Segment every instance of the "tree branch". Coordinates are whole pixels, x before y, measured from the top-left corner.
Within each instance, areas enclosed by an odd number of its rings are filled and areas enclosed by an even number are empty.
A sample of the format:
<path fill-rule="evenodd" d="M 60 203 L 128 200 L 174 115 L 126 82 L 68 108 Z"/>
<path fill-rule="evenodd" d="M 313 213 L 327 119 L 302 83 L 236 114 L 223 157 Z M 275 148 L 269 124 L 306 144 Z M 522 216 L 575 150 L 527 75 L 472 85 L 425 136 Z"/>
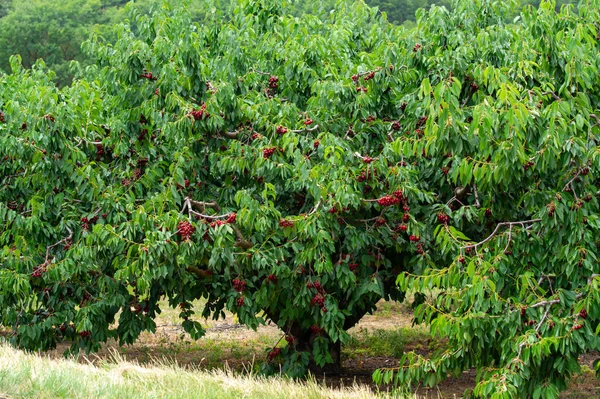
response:
<path fill-rule="evenodd" d="M 362 156 L 360 153 L 356 152 L 352 154 L 362 160 L 368 163 L 378 160 L 378 157 L 373 158 L 366 156 Z"/>
<path fill-rule="evenodd" d="M 224 219 L 230 216 L 231 215 L 230 213 L 221 215 L 213 216 L 202 214 L 191 209 L 190 210 L 191 213 L 204 219 L 213 220 Z"/>
<path fill-rule="evenodd" d="M 568 186 L 572 184 L 577 177 L 579 176 L 580 172 L 580 170 L 578 170 L 573 177 L 573 178 L 568 181 L 565 185 L 563 189 L 564 192 L 568 187 Z M 571 187 L 574 189 L 574 188 L 572 185 Z"/>
<path fill-rule="evenodd" d="M 475 204 L 476 208 L 480 208 L 481 206 L 479 199 L 478 193 L 477 189 L 475 185 L 473 185 L 473 190 L 475 198 Z"/>
<path fill-rule="evenodd" d="M 206 208 L 210 208 L 215 209 L 218 213 L 221 209 L 216 202 L 208 202 L 196 201 L 188 197 L 186 199 L 186 202 L 187 200 L 189 205 L 191 205 L 193 209 L 196 209 L 200 211 L 205 211 Z"/>
<path fill-rule="evenodd" d="M 548 91 L 541 94 L 543 96 L 549 95 L 553 95 L 551 96 L 557 101 L 561 101 L 561 98 L 555 93 L 551 91 Z"/>
<path fill-rule="evenodd" d="M 186 266 L 186 271 L 190 272 L 196 275 L 201 278 L 207 278 L 211 276 L 212 275 L 208 272 L 204 270 L 198 268 L 194 266 L 188 266 L 187 268 Z"/>
<path fill-rule="evenodd" d="M 271 73 L 263 72 L 259 70 L 253 68 L 250 70 L 258 74 L 268 76 L 272 76 L 272 74 Z"/>
<path fill-rule="evenodd" d="M 181 212 L 183 213 L 187 207 L 190 216 L 192 214 L 197 215 L 206 219 L 213 220 L 226 218 L 230 216 L 230 214 L 225 214 L 217 216 L 210 216 L 194 211 L 196 209 L 203 212 L 207 208 L 211 208 L 218 212 L 221 212 L 221 208 L 215 201 L 211 202 L 206 202 L 193 200 L 189 197 L 186 197 L 184 201 L 184 205 Z M 250 241 L 245 239 L 242 233 L 234 221 L 228 224 L 232 227 L 236 235 L 236 241 L 235 246 L 246 250 L 251 248 L 255 245 Z"/>
<path fill-rule="evenodd" d="M 67 227 L 66 228 L 70 235 L 66 237 L 55 243 L 46 247 L 46 254 L 44 263 L 48 265 L 48 261 L 50 254 L 50 249 L 51 249 L 61 244 L 65 243 L 65 244 L 72 240 L 73 234 L 72 230 Z"/>
<path fill-rule="evenodd" d="M 311 132 L 315 131 L 315 130 L 319 129 L 319 125 L 315 125 L 314 127 L 310 128 L 307 127 L 302 129 L 294 130 L 289 131 L 293 133 Z"/>
<path fill-rule="evenodd" d="M 322 204 L 322 200 L 319 200 L 313 209 L 306 215 L 305 216 L 307 217 L 312 215 L 317 212 L 317 211 L 321 205 Z"/>
<path fill-rule="evenodd" d="M 234 139 L 235 139 L 241 134 L 241 130 L 236 130 L 238 131 L 230 132 L 220 132 L 221 135 L 227 138 Z"/>
<path fill-rule="evenodd" d="M 505 222 L 499 223 L 491 234 L 484 240 L 478 243 L 461 247 L 461 249 L 475 248 L 480 246 L 490 241 L 497 233 L 501 227 L 506 226 L 510 226 L 511 228 L 516 225 L 520 225 L 524 227 L 525 224 L 529 224 L 539 222 L 543 219 L 534 219 L 530 220 L 513 222 Z"/>
<path fill-rule="evenodd" d="M 253 247 L 254 245 L 253 243 L 245 239 L 241 232 L 235 223 L 231 223 L 233 224 L 230 224 L 234 231 L 236 235 L 236 241 L 235 246 L 247 250 Z"/>
<path fill-rule="evenodd" d="M 358 78 L 369 74 L 375 72 L 375 73 L 380 71 L 384 68 L 380 67 L 378 67 L 372 70 L 371 70 L 356 74 L 355 76 L 358 77 Z"/>

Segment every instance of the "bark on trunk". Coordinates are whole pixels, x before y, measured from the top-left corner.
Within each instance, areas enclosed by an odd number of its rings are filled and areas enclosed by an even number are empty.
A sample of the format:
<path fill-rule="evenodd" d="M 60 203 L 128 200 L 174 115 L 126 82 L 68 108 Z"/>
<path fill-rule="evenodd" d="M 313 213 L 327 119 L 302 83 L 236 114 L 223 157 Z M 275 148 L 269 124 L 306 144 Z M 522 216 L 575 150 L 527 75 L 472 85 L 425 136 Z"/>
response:
<path fill-rule="evenodd" d="M 342 371 L 341 360 L 341 342 L 339 341 L 329 343 L 329 352 L 334 362 L 321 366 L 317 365 L 313 357 L 313 347 L 315 339 L 320 336 L 327 338 L 329 338 L 325 333 L 317 334 L 314 333 L 310 330 L 302 330 L 296 326 L 292 326 L 289 329 L 290 332 L 296 339 L 295 345 L 297 350 L 301 352 L 306 352 L 310 354 L 309 370 L 314 374 L 321 374 L 338 373 Z"/>

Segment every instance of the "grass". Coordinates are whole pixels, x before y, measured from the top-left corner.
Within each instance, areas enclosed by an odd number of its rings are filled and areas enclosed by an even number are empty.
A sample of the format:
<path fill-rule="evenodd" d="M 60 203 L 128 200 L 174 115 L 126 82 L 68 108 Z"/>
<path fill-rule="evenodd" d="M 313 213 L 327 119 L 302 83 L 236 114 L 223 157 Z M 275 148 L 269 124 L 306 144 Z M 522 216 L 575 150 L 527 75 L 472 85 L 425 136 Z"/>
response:
<path fill-rule="evenodd" d="M 251 399 L 255 398 L 284 399 L 292 398 L 325 399 L 346 398 L 350 399 L 367 398 L 417 398 L 413 396 L 391 396 L 387 394 L 377 394 L 367 387 L 357 385 L 340 389 L 328 389 L 313 381 L 299 383 L 283 378 L 262 378 L 251 374 L 235 375 L 230 371 L 204 371 L 184 369 L 167 362 L 155 362 L 147 367 L 142 367 L 137 364 L 123 361 L 115 352 L 111 360 L 103 362 L 96 366 L 63 359 L 59 360 L 25 353 L 0 342 L 0 397 L 12 399 L 23 398 L 67 398 L 71 399 L 88 398 L 142 399 L 147 398 L 175 399 L 196 398 L 212 399 L 243 398 Z"/>
<path fill-rule="evenodd" d="M 351 340 L 343 346 L 344 351 L 349 357 L 362 356 L 385 356 L 399 358 L 408 350 L 427 350 L 430 346 L 430 340 L 428 332 L 423 328 L 376 329 L 372 330 L 361 328 L 351 333 Z"/>

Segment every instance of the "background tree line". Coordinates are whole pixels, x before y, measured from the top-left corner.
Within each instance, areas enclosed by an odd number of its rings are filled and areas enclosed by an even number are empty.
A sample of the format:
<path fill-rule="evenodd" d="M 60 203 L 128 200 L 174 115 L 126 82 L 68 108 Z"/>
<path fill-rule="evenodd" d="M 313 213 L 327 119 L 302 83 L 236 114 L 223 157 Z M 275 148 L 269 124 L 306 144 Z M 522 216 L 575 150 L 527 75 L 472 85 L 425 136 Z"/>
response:
<path fill-rule="evenodd" d="M 72 77 L 69 67 L 70 62 L 74 60 L 85 63 L 85 59 L 80 49 L 80 44 L 94 32 L 108 42 L 114 42 L 117 38 L 115 26 L 126 20 L 127 14 L 126 5 L 128 0 L 67 0 L 59 2 L 51 0 L 0 0 L 0 71 L 9 71 L 9 56 L 20 53 L 25 67 L 31 67 L 40 57 L 56 74 L 57 80 L 60 85 L 68 84 Z M 376 7 L 387 14 L 388 20 L 393 23 L 411 25 L 419 8 L 428 8 L 434 5 L 450 7 L 450 0 L 364 0 L 369 6 Z M 319 2 L 312 2 L 304 0 L 290 0 L 286 6 L 289 13 L 294 15 L 311 14 L 334 9 L 336 0 L 326 0 Z M 140 0 L 132 2 L 139 13 L 148 13 L 152 8 L 161 5 L 161 0 Z M 235 6 L 236 0 L 216 0 L 214 4 L 215 12 L 220 13 Z M 200 0 L 190 0 L 190 12 L 195 13 L 198 19 L 204 6 Z M 577 0 L 557 0 L 556 5 L 557 9 L 563 5 L 577 3 Z M 541 0 L 521 0 L 521 4 L 538 6 Z"/>

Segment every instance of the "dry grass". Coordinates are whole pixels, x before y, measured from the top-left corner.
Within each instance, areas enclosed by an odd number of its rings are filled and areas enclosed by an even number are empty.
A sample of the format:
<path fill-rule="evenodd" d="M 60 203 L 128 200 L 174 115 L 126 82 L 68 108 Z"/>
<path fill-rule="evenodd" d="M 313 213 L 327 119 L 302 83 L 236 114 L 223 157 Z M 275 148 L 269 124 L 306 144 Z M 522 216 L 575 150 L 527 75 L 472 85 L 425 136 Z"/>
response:
<path fill-rule="evenodd" d="M 342 389 L 328 389 L 313 381 L 299 383 L 283 378 L 264 378 L 253 375 L 235 375 L 229 371 L 206 371 L 183 369 L 174 364 L 165 362 L 155 362 L 147 367 L 142 367 L 137 364 L 123 361 L 115 352 L 112 359 L 96 365 L 79 363 L 71 360 L 58 360 L 17 351 L 4 343 L 0 343 L 0 396 L 11 399 L 22 398 L 67 398 L 71 399 L 84 398 L 103 398 L 134 399 L 153 398 L 170 399 L 200 398 L 211 399 L 266 398 L 273 399 L 306 398 L 351 399 L 380 397 L 391 398 L 388 394 L 377 394 L 367 387 L 357 385 Z"/>

